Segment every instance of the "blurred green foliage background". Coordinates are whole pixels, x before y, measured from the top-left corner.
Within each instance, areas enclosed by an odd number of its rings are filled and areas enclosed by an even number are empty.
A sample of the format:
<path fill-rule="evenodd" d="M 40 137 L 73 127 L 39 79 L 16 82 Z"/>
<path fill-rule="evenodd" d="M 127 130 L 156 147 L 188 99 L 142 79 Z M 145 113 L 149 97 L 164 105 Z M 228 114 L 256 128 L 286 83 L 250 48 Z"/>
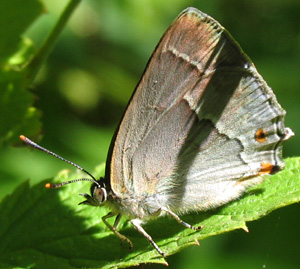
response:
<path fill-rule="evenodd" d="M 274 90 L 281 105 L 287 110 L 286 125 L 292 128 L 297 135 L 284 146 L 284 156 L 298 156 L 300 151 L 299 135 L 300 89 L 300 0 L 267 0 L 263 1 L 253 0 L 163 0 L 84 0 L 79 6 L 39 74 L 31 90 L 36 96 L 35 106 L 43 113 L 41 118 L 43 126 L 42 138 L 39 142 L 46 147 L 92 171 L 95 166 L 105 161 L 110 140 L 131 95 L 157 42 L 175 17 L 186 7 L 193 6 L 217 19 L 233 36 L 253 61 L 263 77 Z M 250 234 L 239 231 L 204 240 L 199 247 L 191 247 L 167 260 L 172 268 L 298 268 L 300 264 L 299 234 L 300 216 L 299 205 L 294 205 L 274 212 L 260 221 L 249 223 Z M 38 151 L 4 145 L 0 152 L 1 198 L 10 193 L 21 182 L 27 179 L 33 184 L 55 175 L 59 170 L 72 167 Z M 40 47 L 42 42 L 52 28 L 68 1 L 56 0 L 42 0 L 48 10 L 28 30 L 26 35 L 32 39 L 36 47 Z M 162 268 L 162 265 L 147 265 L 146 268 Z"/>

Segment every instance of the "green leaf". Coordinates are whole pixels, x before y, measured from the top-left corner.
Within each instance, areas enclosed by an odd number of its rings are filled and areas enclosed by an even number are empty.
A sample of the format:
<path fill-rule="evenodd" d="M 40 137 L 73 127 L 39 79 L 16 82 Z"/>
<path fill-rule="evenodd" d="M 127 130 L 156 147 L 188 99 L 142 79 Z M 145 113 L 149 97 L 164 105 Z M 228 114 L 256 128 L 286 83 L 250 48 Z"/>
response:
<path fill-rule="evenodd" d="M 34 53 L 33 45 L 31 41 L 22 36 L 27 28 L 42 14 L 43 5 L 37 0 L 26 0 L 26 8 L 24 8 L 24 1 L 20 0 L 0 1 L 0 123 L 0 147 L 4 142 L 15 143 L 19 142 L 18 136 L 23 133 L 34 138 L 40 130 L 41 126 L 39 120 L 40 114 L 33 106 L 34 96 L 26 90 L 31 86 L 28 77 L 24 74 L 22 66 L 31 58 Z"/>
<path fill-rule="evenodd" d="M 0 130 L 0 146 L 5 141 L 13 143 L 19 142 L 18 136 L 24 133 L 29 136 L 34 137 L 40 129 L 41 125 L 39 121 L 40 112 L 33 107 L 34 96 L 29 92 L 27 90 L 27 84 L 23 74 L 12 71 L 0 72 L 0 123 L 1 121 Z"/>
<path fill-rule="evenodd" d="M 147 241 L 124 220 L 120 223 L 119 231 L 130 238 L 135 246 L 131 252 L 126 244 L 122 245 L 117 237 L 110 232 L 101 221 L 101 217 L 107 213 L 108 209 L 76 205 L 83 200 L 77 194 L 89 191 L 86 182 L 68 185 L 59 190 L 55 189 L 47 189 L 43 187 L 45 181 L 31 188 L 27 182 L 20 185 L 14 192 L 3 200 L 0 206 L 0 267 L 11 268 L 55 268 L 123 268 L 144 263 L 166 263 Z M 164 252 L 171 255 L 184 248 L 208 237 L 241 228 L 247 231 L 246 222 L 255 220 L 278 208 L 300 201 L 300 158 L 286 159 L 286 168 L 275 175 L 267 176 L 263 183 L 252 188 L 240 199 L 232 202 L 220 208 L 199 214 L 186 215 L 181 218 L 194 225 L 203 225 L 204 229 L 200 231 L 194 231 L 184 228 L 172 219 L 161 218 L 151 222 L 144 226 L 146 230 L 154 239 Z M 63 171 L 52 181 L 59 182 L 85 177 L 82 173 L 70 173 Z M 99 166 L 94 173 L 97 177 L 103 174 L 104 166 Z"/>
<path fill-rule="evenodd" d="M 26 0 L 26 8 L 25 5 L 24 0 L 10 0 L 8 1 L 0 1 L 0 66 L 6 60 L 13 54 L 17 51 L 22 35 L 29 26 L 42 12 L 43 5 L 37 0 Z"/>

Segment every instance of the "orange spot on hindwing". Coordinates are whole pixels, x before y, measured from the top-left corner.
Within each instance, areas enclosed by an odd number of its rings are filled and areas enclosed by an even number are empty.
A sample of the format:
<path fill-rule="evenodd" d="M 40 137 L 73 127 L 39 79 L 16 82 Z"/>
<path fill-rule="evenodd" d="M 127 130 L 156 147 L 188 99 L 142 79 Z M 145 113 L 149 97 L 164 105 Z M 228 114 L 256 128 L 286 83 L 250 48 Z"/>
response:
<path fill-rule="evenodd" d="M 260 143 L 266 142 L 266 132 L 261 128 L 257 130 L 255 134 L 255 140 Z"/>
<path fill-rule="evenodd" d="M 270 163 L 261 163 L 261 169 L 259 173 L 259 175 L 267 174 L 271 174 L 274 170 L 274 165 L 273 165 Z"/>

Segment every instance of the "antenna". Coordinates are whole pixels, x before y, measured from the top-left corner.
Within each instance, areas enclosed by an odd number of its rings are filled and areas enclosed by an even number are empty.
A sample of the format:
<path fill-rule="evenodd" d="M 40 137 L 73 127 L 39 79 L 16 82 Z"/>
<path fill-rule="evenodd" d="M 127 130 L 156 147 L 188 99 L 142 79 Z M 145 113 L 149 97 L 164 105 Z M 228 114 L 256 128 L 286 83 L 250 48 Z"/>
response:
<path fill-rule="evenodd" d="M 67 184 L 68 184 L 80 181 L 90 181 L 94 183 L 100 188 L 100 185 L 92 174 L 91 174 L 86 170 L 80 166 L 72 162 L 45 148 L 44 148 L 31 140 L 23 135 L 20 135 L 19 138 L 27 144 L 35 148 L 53 156 L 59 159 L 72 165 L 85 173 L 91 177 L 92 179 L 85 178 L 73 180 L 56 184 L 48 183 L 46 183 L 45 187 L 48 188 L 59 188 Z"/>

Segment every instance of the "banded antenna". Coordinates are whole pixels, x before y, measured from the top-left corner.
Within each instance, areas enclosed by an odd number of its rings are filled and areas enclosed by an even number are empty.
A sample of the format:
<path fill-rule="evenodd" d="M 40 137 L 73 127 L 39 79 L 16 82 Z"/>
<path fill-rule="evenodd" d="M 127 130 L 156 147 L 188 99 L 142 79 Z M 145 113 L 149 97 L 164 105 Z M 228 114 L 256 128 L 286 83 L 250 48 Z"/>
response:
<path fill-rule="evenodd" d="M 95 183 L 100 189 L 100 185 L 97 181 L 93 175 L 83 168 L 75 163 L 70 161 L 51 151 L 39 145 L 23 135 L 20 135 L 20 139 L 26 143 L 27 144 L 37 149 L 55 157 L 63 161 L 68 163 L 82 171 L 91 177 L 91 179 L 87 178 L 77 179 L 60 183 L 55 184 L 51 183 L 46 183 L 45 186 L 47 188 L 59 188 L 65 185 L 76 182 L 81 181 L 89 181 Z"/>

